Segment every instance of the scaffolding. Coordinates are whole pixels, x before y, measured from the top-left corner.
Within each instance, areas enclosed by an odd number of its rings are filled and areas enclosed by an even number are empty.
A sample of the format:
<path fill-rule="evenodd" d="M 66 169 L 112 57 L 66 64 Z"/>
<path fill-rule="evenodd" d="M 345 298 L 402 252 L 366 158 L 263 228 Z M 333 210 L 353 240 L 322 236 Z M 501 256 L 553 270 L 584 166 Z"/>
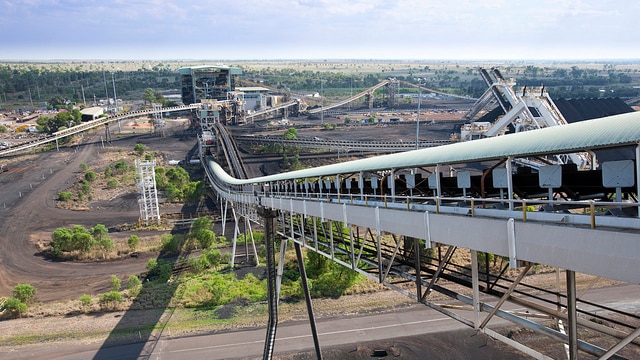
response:
<path fill-rule="evenodd" d="M 141 197 L 138 202 L 140 207 L 140 219 L 145 222 L 146 226 L 152 223 L 160 224 L 160 218 L 157 193 L 155 175 L 155 161 L 144 161 L 136 160 L 136 167 L 139 177 L 137 185 L 140 190 Z"/>

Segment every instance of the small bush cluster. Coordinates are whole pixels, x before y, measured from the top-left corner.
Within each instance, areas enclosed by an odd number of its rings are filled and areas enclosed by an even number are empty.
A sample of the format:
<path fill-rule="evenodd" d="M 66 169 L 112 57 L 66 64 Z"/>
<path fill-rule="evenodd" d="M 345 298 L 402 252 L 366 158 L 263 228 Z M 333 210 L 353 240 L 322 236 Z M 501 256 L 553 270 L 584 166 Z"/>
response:
<path fill-rule="evenodd" d="M 57 228 L 51 235 L 51 240 L 49 244 L 51 250 L 50 252 L 52 256 L 59 258 L 69 253 L 74 252 L 86 253 L 94 249 L 106 251 L 111 251 L 114 246 L 113 242 L 108 236 L 108 230 L 103 224 L 98 224 L 92 228 L 88 229 L 81 225 L 76 225 L 71 228 Z"/>
<path fill-rule="evenodd" d="M 164 192 L 164 194 L 168 201 L 173 202 L 185 201 L 187 203 L 196 203 L 204 197 L 205 191 L 205 184 L 201 181 L 192 182 L 187 171 L 180 167 L 172 167 L 166 171 L 163 167 L 155 167 L 156 182 L 158 189 Z"/>
<path fill-rule="evenodd" d="M 6 298 L 4 302 L 1 304 L 0 310 L 4 310 L 9 318 L 21 317 L 28 309 L 28 305 L 34 302 L 37 289 L 30 284 L 23 283 L 15 286 L 13 290 L 13 297 Z"/>

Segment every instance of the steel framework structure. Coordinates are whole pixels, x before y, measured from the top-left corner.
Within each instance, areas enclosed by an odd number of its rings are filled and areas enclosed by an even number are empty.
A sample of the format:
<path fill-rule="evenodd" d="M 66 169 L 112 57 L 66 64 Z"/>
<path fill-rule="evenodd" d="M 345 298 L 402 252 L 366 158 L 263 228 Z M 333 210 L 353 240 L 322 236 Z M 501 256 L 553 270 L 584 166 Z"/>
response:
<path fill-rule="evenodd" d="M 233 179 L 211 158 L 202 158 L 210 183 L 225 207 L 233 210 L 237 228 L 238 213 L 255 223 L 264 223 L 256 208 L 277 210 L 276 232 L 280 237 L 319 254 L 407 295 L 473 328 L 539 359 L 549 359 L 542 351 L 529 348 L 500 333 L 492 320 L 499 317 L 568 345 L 569 359 L 577 359 L 579 351 L 602 358 L 617 357 L 616 353 L 631 343 L 636 346 L 640 316 L 590 302 L 576 291 L 576 271 L 635 284 L 640 283 L 640 274 L 629 270 L 640 266 L 640 219 L 638 215 L 638 160 L 640 156 L 640 114 L 636 113 L 559 127 L 543 129 L 470 143 L 462 143 L 246 180 Z M 631 185 L 625 180 L 613 185 L 625 188 L 629 195 L 623 198 L 617 188 L 614 200 L 557 199 L 543 195 L 516 198 L 517 179 L 512 166 L 516 159 L 533 155 L 570 152 L 577 148 L 588 150 L 621 147 L 633 147 L 634 161 L 622 163 L 631 176 Z M 430 195 L 419 192 L 417 168 L 436 174 L 460 163 L 497 160 L 493 168 L 495 181 L 499 172 L 505 176 L 498 196 L 450 196 L 445 193 L 443 177 L 429 176 Z M 546 290 L 526 284 L 524 278 L 535 263 L 564 269 L 564 285 L 549 293 L 552 299 L 538 294 Z M 499 273 L 479 270 L 480 253 L 505 257 L 509 264 Z M 578 338 L 578 330 L 586 328 L 615 338 L 615 346 L 606 347 Z M 430 296 L 434 291 L 444 294 L 473 312 L 471 318 L 433 301 Z M 466 248 L 471 254 L 471 267 L 465 267 L 452 261 L 453 254 Z M 608 216 L 595 210 L 604 209 L 632 209 L 631 216 Z M 504 309 L 505 302 L 527 307 L 527 312 L 515 312 Z M 281 241 L 278 277 L 282 276 L 283 255 L 288 241 Z M 468 188 L 465 172 L 458 172 L 458 188 Z M 610 313 L 622 314 L 633 321 L 615 322 Z M 539 171 L 540 186 L 546 186 L 549 172 Z M 503 274 L 508 268 L 517 270 L 518 276 L 510 279 Z M 558 209 L 550 212 L 530 212 L 530 207 Z M 450 284 L 467 284 L 469 291 L 456 290 Z M 553 320 L 553 324 L 534 320 L 531 315 Z M 480 293 L 493 296 L 493 300 L 481 298 Z M 602 174 L 602 182 L 612 181 Z M 406 188 L 398 188 L 400 179 Z"/>
<path fill-rule="evenodd" d="M 160 216 L 157 193 L 155 175 L 155 161 L 144 161 L 136 160 L 136 167 L 139 178 L 137 182 L 137 185 L 140 191 L 140 197 L 139 201 L 141 221 L 144 221 L 146 225 L 153 223 L 160 224 Z"/>

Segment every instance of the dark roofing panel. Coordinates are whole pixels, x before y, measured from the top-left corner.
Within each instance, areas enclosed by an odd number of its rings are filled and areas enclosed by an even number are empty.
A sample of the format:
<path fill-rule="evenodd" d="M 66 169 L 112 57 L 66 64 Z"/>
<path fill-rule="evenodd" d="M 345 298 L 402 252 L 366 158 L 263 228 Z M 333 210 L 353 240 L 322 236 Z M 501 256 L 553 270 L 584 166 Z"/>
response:
<path fill-rule="evenodd" d="M 562 98 L 553 100 L 556 105 L 562 114 L 569 123 L 586 120 L 609 116 L 632 112 L 634 111 L 632 108 L 619 98 L 587 99 L 563 99 Z"/>

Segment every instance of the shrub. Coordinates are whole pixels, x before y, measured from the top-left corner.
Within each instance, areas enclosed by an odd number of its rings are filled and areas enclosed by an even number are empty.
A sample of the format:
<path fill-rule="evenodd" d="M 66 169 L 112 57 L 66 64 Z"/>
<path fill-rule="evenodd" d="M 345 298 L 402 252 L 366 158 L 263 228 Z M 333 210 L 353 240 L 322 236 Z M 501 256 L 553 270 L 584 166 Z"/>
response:
<path fill-rule="evenodd" d="M 211 249 L 203 253 L 206 257 L 210 265 L 210 266 L 215 267 L 219 265 L 220 265 L 222 258 L 221 252 L 219 250 L 215 249 Z"/>
<path fill-rule="evenodd" d="M 112 240 L 108 237 L 103 237 L 96 241 L 96 243 L 99 247 L 101 249 L 105 251 L 110 251 L 114 248 L 114 244 Z"/>
<path fill-rule="evenodd" d="M 143 155 L 144 152 L 146 148 L 143 144 L 138 143 L 136 144 L 135 144 L 133 149 L 135 153 L 139 156 Z"/>
<path fill-rule="evenodd" d="M 152 258 L 150 259 L 149 259 L 146 265 L 146 268 L 148 272 L 150 272 L 157 267 L 158 263 L 157 259 Z"/>
<path fill-rule="evenodd" d="M 128 289 L 130 289 L 133 287 L 134 287 L 138 286 L 142 284 L 141 280 L 135 275 L 130 275 L 128 279 L 127 286 Z"/>
<path fill-rule="evenodd" d="M 177 253 L 179 249 L 179 242 L 178 238 L 174 235 L 170 234 L 165 234 L 161 236 L 162 251 L 169 253 Z"/>
<path fill-rule="evenodd" d="M 128 245 L 131 250 L 136 250 L 139 245 L 140 241 L 139 237 L 136 235 L 132 235 L 128 238 L 127 243 Z M 152 258 L 151 260 L 153 260 Z"/>
<path fill-rule="evenodd" d="M 118 186 L 118 180 L 114 178 L 110 178 L 107 182 L 106 184 L 109 189 L 116 189 Z"/>
<path fill-rule="evenodd" d="M 120 290 L 121 286 L 121 280 L 115 275 L 111 275 L 111 280 L 110 278 L 111 284 L 111 290 L 114 292 L 116 292 Z"/>
<path fill-rule="evenodd" d="M 196 237 L 202 249 L 206 249 L 210 248 L 213 244 L 216 238 L 216 236 L 214 232 L 208 229 L 202 229 L 197 233 Z"/>
<path fill-rule="evenodd" d="M 120 160 L 114 164 L 112 172 L 114 174 L 121 175 L 127 172 L 129 166 L 126 160 Z"/>
<path fill-rule="evenodd" d="M 83 172 L 87 170 L 88 169 L 88 165 L 86 163 L 82 162 L 83 163 L 79 163 L 81 164 L 79 165 L 81 169 Z"/>
<path fill-rule="evenodd" d="M 211 265 L 208 260 L 207 256 L 205 254 L 201 254 L 200 257 L 196 258 L 189 258 L 188 261 L 188 265 L 192 268 L 197 272 L 201 272 L 210 267 Z"/>
<path fill-rule="evenodd" d="M 58 200 L 61 201 L 66 201 L 70 200 L 73 196 L 72 192 L 70 191 L 63 191 L 58 194 Z"/>
<path fill-rule="evenodd" d="M 80 302 L 82 307 L 83 312 L 87 312 L 92 303 L 92 299 L 90 295 L 86 294 L 83 294 L 79 299 Z"/>
<path fill-rule="evenodd" d="M 102 295 L 99 299 L 99 303 L 101 307 L 106 310 L 114 310 L 117 308 L 118 304 L 122 302 L 123 298 L 119 291 L 111 291 Z"/>
<path fill-rule="evenodd" d="M 24 283 L 23 284 L 19 284 L 14 287 L 13 292 L 14 297 L 24 303 L 27 304 L 33 301 L 33 299 L 36 293 L 36 288 L 30 284 Z"/>
<path fill-rule="evenodd" d="M 93 182 L 97 177 L 97 175 L 95 172 L 91 171 L 87 171 L 84 175 L 84 179 L 89 182 Z"/>
<path fill-rule="evenodd" d="M 90 185 L 86 182 L 81 185 L 81 192 L 84 194 L 90 194 L 92 190 Z"/>
<path fill-rule="evenodd" d="M 21 317 L 23 313 L 27 312 L 27 305 L 18 299 L 13 297 L 9 297 L 11 298 L 7 298 L 3 306 L 6 311 L 13 317 Z"/>
<path fill-rule="evenodd" d="M 134 275 L 130 275 L 128 279 L 127 284 L 128 295 L 131 297 L 137 297 L 140 293 L 142 285 L 142 283 L 138 276 Z"/>
<path fill-rule="evenodd" d="M 160 259 L 161 260 L 151 259 L 147 263 L 148 277 L 153 278 L 157 278 L 158 282 L 166 282 L 170 277 L 172 273 L 172 266 L 170 262 Z"/>

